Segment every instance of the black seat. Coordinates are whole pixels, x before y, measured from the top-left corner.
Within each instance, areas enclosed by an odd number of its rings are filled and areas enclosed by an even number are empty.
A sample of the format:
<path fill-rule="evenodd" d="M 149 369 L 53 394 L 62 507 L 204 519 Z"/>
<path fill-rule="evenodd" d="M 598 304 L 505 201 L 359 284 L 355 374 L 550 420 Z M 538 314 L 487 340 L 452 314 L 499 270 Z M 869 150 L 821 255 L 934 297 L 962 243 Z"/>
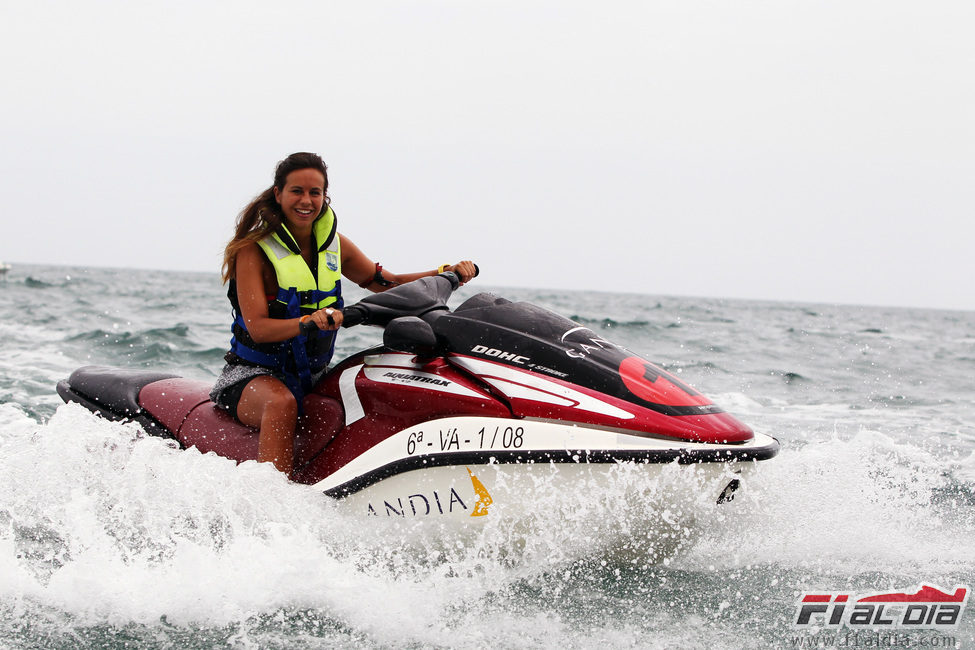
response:
<path fill-rule="evenodd" d="M 142 369 L 129 369 L 100 366 L 85 366 L 74 371 L 69 378 L 58 383 L 57 388 L 59 395 L 66 401 L 76 401 L 90 409 L 112 419 L 118 419 L 134 417 L 141 412 L 138 400 L 141 389 L 148 384 L 164 379 L 178 377 L 174 374 Z"/>

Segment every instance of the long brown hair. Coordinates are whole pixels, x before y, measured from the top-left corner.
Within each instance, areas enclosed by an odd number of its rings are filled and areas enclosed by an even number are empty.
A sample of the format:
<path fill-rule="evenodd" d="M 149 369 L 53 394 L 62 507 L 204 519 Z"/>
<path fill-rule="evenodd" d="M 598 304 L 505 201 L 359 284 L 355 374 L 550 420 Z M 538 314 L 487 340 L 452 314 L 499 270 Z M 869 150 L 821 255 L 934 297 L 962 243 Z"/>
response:
<path fill-rule="evenodd" d="M 329 206 L 327 168 L 319 154 L 300 152 L 289 155 L 277 165 L 272 186 L 261 193 L 250 202 L 237 217 L 234 235 L 225 248 L 223 267 L 223 279 L 225 283 L 235 275 L 237 253 L 248 245 L 258 241 L 279 227 L 284 218 L 274 194 L 274 188 L 283 191 L 287 177 L 292 172 L 305 169 L 315 169 L 322 173 L 324 180 L 324 193 L 323 212 Z"/>

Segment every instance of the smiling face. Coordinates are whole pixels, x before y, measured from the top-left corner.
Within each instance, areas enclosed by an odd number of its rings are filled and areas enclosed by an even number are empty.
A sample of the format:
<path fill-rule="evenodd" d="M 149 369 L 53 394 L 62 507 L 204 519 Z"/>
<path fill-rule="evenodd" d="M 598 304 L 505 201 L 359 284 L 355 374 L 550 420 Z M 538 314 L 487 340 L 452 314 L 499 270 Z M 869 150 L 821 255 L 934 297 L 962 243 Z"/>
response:
<path fill-rule="evenodd" d="M 309 229 L 316 218 L 321 214 L 325 198 L 325 178 L 319 170 L 310 168 L 294 170 L 286 176 L 283 188 L 274 187 L 274 195 L 284 215 L 288 228 L 293 231 L 303 231 Z"/>

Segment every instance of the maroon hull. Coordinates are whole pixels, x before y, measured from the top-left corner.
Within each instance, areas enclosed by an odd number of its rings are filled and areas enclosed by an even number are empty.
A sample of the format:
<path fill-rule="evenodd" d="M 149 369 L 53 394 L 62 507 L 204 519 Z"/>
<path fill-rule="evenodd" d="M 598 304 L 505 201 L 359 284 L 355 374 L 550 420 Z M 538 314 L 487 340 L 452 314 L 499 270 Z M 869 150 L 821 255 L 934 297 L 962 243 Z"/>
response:
<path fill-rule="evenodd" d="M 476 416 L 488 418 L 512 417 L 509 409 L 467 376 L 437 358 L 432 363 L 407 369 L 400 365 L 368 364 L 369 373 L 384 376 L 389 382 L 371 380 L 363 369 L 359 369 L 355 377 L 355 390 L 365 415 L 349 424 L 328 448 L 328 452 L 319 456 L 311 464 L 297 472 L 294 479 L 303 483 L 314 483 L 329 475 L 359 455 L 397 432 L 427 421 L 456 416 Z M 360 355 L 347 360 L 331 371 L 315 390 L 317 396 L 333 397 L 341 401 L 341 374 L 362 364 L 366 356 Z M 430 385 L 463 390 L 472 394 L 458 394 L 429 389 Z M 405 377 L 422 377 L 431 381 L 411 385 Z M 394 358 L 411 360 L 410 355 L 388 355 Z M 434 384 L 432 377 L 446 384 Z"/>
<path fill-rule="evenodd" d="M 341 402 L 341 379 L 343 371 L 363 365 L 365 355 L 356 355 L 334 368 L 303 401 L 303 412 L 296 437 L 294 481 L 309 484 L 316 483 L 368 449 L 399 431 L 423 422 L 452 416 L 511 417 L 511 413 L 504 405 L 469 378 L 439 359 L 429 364 L 404 369 L 403 365 L 369 364 L 370 372 L 393 375 L 391 382 L 372 381 L 360 367 L 355 378 L 355 391 L 366 415 L 344 427 L 346 417 Z M 241 424 L 209 400 L 210 385 L 204 382 L 173 377 L 146 385 L 139 394 L 140 406 L 169 430 L 184 447 L 195 447 L 203 453 L 210 452 L 241 462 L 258 458 L 258 431 Z M 417 377 L 417 373 L 437 378 L 443 384 L 470 394 L 455 394 L 427 389 L 432 380 L 419 384 L 393 383 L 398 376 Z M 409 355 L 394 355 L 400 359 L 410 359 Z"/>
<path fill-rule="evenodd" d="M 462 415 L 483 418 L 524 418 L 570 422 L 683 441 L 715 443 L 744 443 L 754 438 L 751 430 L 725 411 L 672 417 L 589 389 L 479 361 L 485 373 L 476 378 L 441 357 L 424 364 L 408 353 L 355 355 L 332 369 L 305 399 L 296 437 L 294 481 L 313 485 L 395 433 L 425 422 Z M 139 394 L 140 405 L 179 440 L 184 447 L 195 447 L 205 453 L 211 451 L 239 462 L 258 458 L 258 431 L 243 425 L 209 402 L 209 384 L 173 377 L 146 385 Z M 360 415 L 346 414 L 343 404 L 343 380 L 347 399 L 351 393 Z M 453 356 L 452 361 L 464 365 L 463 357 Z M 703 397 L 698 400 L 705 407 L 712 404 Z M 593 406 L 583 402 L 591 398 Z"/>
<path fill-rule="evenodd" d="M 175 378 L 151 383 L 140 391 L 140 405 L 171 432 L 185 448 L 196 447 L 201 453 L 212 452 L 239 462 L 258 459 L 258 433 L 256 429 L 243 425 L 223 410 L 214 406 L 209 397 L 211 386 L 205 382 Z M 295 450 L 295 466 L 300 468 L 310 463 L 335 436 L 344 424 L 341 404 L 327 397 L 313 394 L 306 397 L 303 403 L 304 413 L 298 427 Z M 304 473 L 296 473 L 293 480 L 312 483 L 316 480 L 302 480 Z"/>

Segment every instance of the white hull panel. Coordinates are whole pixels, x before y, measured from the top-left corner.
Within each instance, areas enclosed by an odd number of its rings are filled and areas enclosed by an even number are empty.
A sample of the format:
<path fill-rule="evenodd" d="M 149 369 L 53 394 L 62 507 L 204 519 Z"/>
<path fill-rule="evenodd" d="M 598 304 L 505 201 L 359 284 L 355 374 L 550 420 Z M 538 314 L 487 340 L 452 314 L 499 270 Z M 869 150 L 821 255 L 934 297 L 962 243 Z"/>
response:
<path fill-rule="evenodd" d="M 776 453 L 778 445 L 774 439 L 758 433 L 751 442 L 734 444 L 697 443 L 665 438 L 657 438 L 560 423 L 519 419 L 457 417 L 434 420 L 400 431 L 372 447 L 314 486 L 334 496 L 349 495 L 381 481 L 385 482 L 400 474 L 410 474 L 409 484 L 415 484 L 422 475 L 413 472 L 446 466 L 462 467 L 476 465 L 599 465 L 633 461 L 639 464 L 666 465 L 676 460 L 682 464 L 713 464 L 724 465 L 736 460 L 763 459 Z"/>
<path fill-rule="evenodd" d="M 707 503 L 717 503 L 724 492 L 726 499 L 733 495 L 734 489 L 725 492 L 732 481 L 739 480 L 751 464 L 710 463 L 693 465 L 628 463 L 550 463 L 498 464 L 433 467 L 397 474 L 343 498 L 346 507 L 370 516 L 407 520 L 416 519 L 447 521 L 463 526 L 480 525 L 495 520 L 519 521 L 534 518 L 540 508 L 551 507 L 553 503 L 570 504 L 577 494 L 606 499 L 601 507 L 626 509 L 653 497 L 655 509 L 681 509 L 684 504 L 702 500 Z M 670 498 L 665 503 L 660 500 L 665 494 Z M 660 490 L 665 487 L 678 490 Z"/>
<path fill-rule="evenodd" d="M 660 550 L 661 539 L 672 544 L 686 538 L 698 514 L 731 497 L 757 461 L 766 453 L 773 456 L 778 443 L 763 434 L 743 445 L 720 445 L 651 438 L 547 422 L 452 417 L 402 431 L 372 448 L 314 487 L 341 498 L 342 509 L 395 527 L 403 537 L 442 538 L 500 535 L 520 546 L 537 537 L 533 532 L 571 526 L 583 536 L 595 533 L 593 546 L 620 546 L 642 540 Z M 695 452 L 711 461 L 693 462 Z"/>

